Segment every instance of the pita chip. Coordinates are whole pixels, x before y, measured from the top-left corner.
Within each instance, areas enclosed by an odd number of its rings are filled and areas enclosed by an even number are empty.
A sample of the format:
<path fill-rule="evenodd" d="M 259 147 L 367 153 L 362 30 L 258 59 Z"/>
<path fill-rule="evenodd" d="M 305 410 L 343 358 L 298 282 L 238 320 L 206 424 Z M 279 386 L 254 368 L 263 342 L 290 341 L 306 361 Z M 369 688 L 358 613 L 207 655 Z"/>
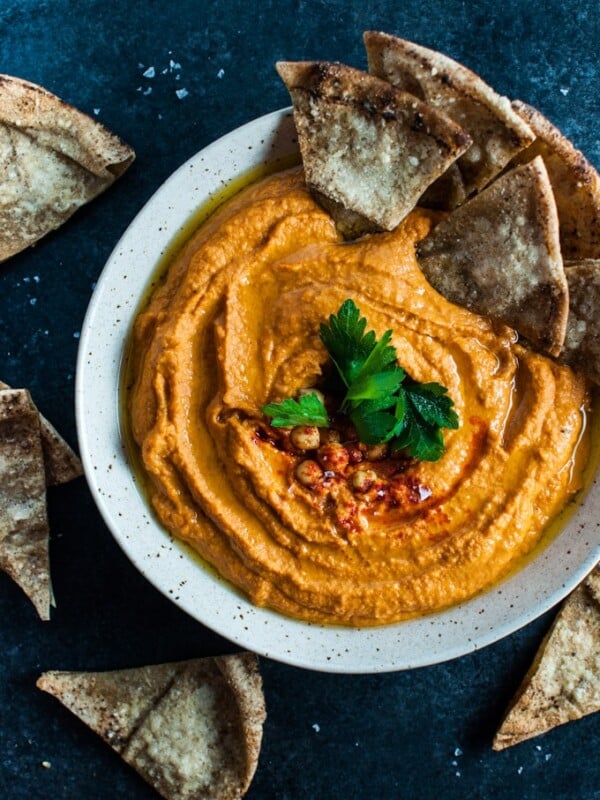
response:
<path fill-rule="evenodd" d="M 236 655 L 202 659 L 108 672 L 46 672 L 37 680 L 37 687 L 54 696 L 117 751 L 121 757 L 163 796 L 169 800 L 236 800 L 245 794 L 257 767 L 266 713 L 257 657 L 249 652 Z"/>
<path fill-rule="evenodd" d="M 415 95 L 452 119 L 471 137 L 473 144 L 458 160 L 450 175 L 444 176 L 442 186 L 434 184 L 421 201 L 421 205 L 449 210 L 486 186 L 507 164 L 513 156 L 533 141 L 534 136 L 528 125 L 511 107 L 510 101 L 497 93 L 478 76 L 463 65 L 440 53 L 391 35 L 369 30 L 364 36 L 370 72 L 404 91 Z"/>
<path fill-rule="evenodd" d="M 392 230 L 415 207 L 419 198 L 428 186 L 445 171 L 470 144 L 470 139 L 457 124 L 414 96 L 402 92 L 376 77 L 344 65 L 326 62 L 278 62 L 277 69 L 292 97 L 295 121 L 307 184 L 331 213 L 342 233 L 348 237 L 375 230 Z"/>
<path fill-rule="evenodd" d="M 47 487 L 68 482 L 82 475 L 83 471 L 80 459 L 47 419 L 40 413 L 40 431 L 43 453 Z M 3 391 L 10 390 L 10 386 L 0 380 L 0 397 Z"/>
<path fill-rule="evenodd" d="M 546 165 L 555 196 L 559 217 L 562 254 L 565 259 L 600 259 L 600 176 L 596 170 L 562 133 L 537 110 L 520 101 L 514 101 L 513 108 L 535 132 L 536 140 L 517 157 L 519 162 L 529 161 L 536 156 L 541 155 Z"/>
<path fill-rule="evenodd" d="M 493 749 L 500 750 L 544 733 L 558 726 L 600 710 L 600 572 L 598 568 L 567 598 L 541 647 L 493 741 Z"/>
<path fill-rule="evenodd" d="M 50 231 L 58 227 L 79 208 L 110 186 L 128 167 L 134 159 L 133 150 L 96 121 L 38 85 L 7 75 L 0 75 L 0 262 L 33 244 Z"/>
<path fill-rule="evenodd" d="M 46 505 L 46 482 L 38 413 L 26 389 L 0 391 L 0 568 L 10 576 L 22 589 L 32 602 L 42 620 L 50 619 L 50 606 L 53 601 L 50 579 L 48 546 L 49 532 Z"/>
<path fill-rule="evenodd" d="M 427 278 L 437 291 L 452 302 L 515 328 L 536 349 L 551 355 L 559 355 L 565 336 L 568 312 L 568 290 L 560 250 L 557 212 L 546 170 L 540 157 L 530 163 L 514 169 L 499 178 L 482 192 L 454 211 L 434 228 L 418 247 L 419 264 Z"/>
<path fill-rule="evenodd" d="M 565 340 L 558 360 L 583 373 L 595 383 L 600 384 L 600 318 L 599 314 L 600 304 L 600 260 L 586 259 L 579 261 L 565 261 L 564 265 L 569 291 L 569 310 Z"/>

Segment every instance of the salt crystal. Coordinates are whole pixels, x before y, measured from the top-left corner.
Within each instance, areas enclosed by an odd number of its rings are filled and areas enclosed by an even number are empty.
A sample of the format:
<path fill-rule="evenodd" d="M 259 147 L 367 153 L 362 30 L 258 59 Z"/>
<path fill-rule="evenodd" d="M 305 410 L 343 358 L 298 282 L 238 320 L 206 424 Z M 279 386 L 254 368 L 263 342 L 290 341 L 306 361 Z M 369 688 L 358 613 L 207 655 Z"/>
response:
<path fill-rule="evenodd" d="M 96 116 L 99 115 L 100 111 L 100 108 L 95 108 L 94 107 L 93 112 Z"/>
<path fill-rule="evenodd" d="M 30 298 L 29 302 L 32 306 L 36 304 L 37 302 L 37 298 L 33 297 L 34 298 Z"/>
<path fill-rule="evenodd" d="M 561 86 L 560 91 L 562 95 L 565 96 L 569 93 L 569 88 L 562 88 Z"/>
<path fill-rule="evenodd" d="M 169 62 L 169 67 L 170 71 L 174 71 L 181 70 L 182 69 L 181 64 L 180 64 L 176 62 L 171 59 Z"/>
<path fill-rule="evenodd" d="M 73 333 L 73 338 L 75 339 L 79 339 L 80 337 L 80 332 L 77 331 Z"/>
<path fill-rule="evenodd" d="M 320 730 L 320 726 L 318 723 L 314 723 L 312 726 L 313 730 L 318 733 Z"/>
<path fill-rule="evenodd" d="M 143 77 L 150 78 L 154 78 L 156 73 L 155 74 L 155 70 L 154 66 L 151 66 L 143 72 Z"/>
<path fill-rule="evenodd" d="M 184 88 L 180 89 L 177 89 L 175 93 L 178 98 L 180 100 L 188 96 L 189 92 Z"/>
<path fill-rule="evenodd" d="M 45 760 L 41 762 L 41 766 L 47 769 L 51 768 L 51 762 Z"/>
<path fill-rule="evenodd" d="M 143 95 L 146 96 L 147 96 L 152 93 L 152 87 L 148 87 L 143 91 Z"/>
<path fill-rule="evenodd" d="M 519 766 L 517 770 L 517 772 L 520 776 L 522 774 L 523 770 L 523 766 Z"/>
<path fill-rule="evenodd" d="M 224 76 L 225 72 L 223 68 L 221 68 L 217 73 L 216 77 L 221 80 Z"/>

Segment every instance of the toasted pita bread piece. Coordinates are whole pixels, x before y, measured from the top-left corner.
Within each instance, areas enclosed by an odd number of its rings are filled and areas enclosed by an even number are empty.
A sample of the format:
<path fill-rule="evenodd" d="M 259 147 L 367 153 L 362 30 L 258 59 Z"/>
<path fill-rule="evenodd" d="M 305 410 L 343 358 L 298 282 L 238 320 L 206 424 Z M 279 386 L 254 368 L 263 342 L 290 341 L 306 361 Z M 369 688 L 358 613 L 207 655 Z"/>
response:
<path fill-rule="evenodd" d="M 42 620 L 50 619 L 50 606 L 53 600 L 50 578 L 48 545 L 49 533 L 46 505 L 46 482 L 38 413 L 26 389 L 0 391 L 0 568 L 17 583 L 33 603 Z"/>
<path fill-rule="evenodd" d="M 568 290 L 560 252 L 557 212 L 546 170 L 540 157 L 531 163 L 511 170 L 439 223 L 418 246 L 419 264 L 430 283 L 450 301 L 513 327 L 537 349 L 551 355 L 558 355 L 564 342 L 568 312 Z"/>
<path fill-rule="evenodd" d="M 79 208 L 111 185 L 128 167 L 134 159 L 133 150 L 96 121 L 38 85 L 7 75 L 0 75 L 0 262 L 39 240 L 48 232 L 58 227 Z"/>
<path fill-rule="evenodd" d="M 108 672 L 46 672 L 38 680 L 36 686 L 58 698 L 64 705 L 107 742 L 161 794 L 169 800 L 237 800 L 247 791 L 257 766 L 266 714 L 257 657 L 249 652 L 236 655 L 202 659 Z"/>
<path fill-rule="evenodd" d="M 513 101 L 513 107 L 532 129 L 537 139 L 517 157 L 518 163 L 524 163 L 539 155 L 543 157 L 554 192 L 559 216 L 562 254 L 565 259 L 600 259 L 600 175 L 579 150 L 547 119 L 538 111 L 522 101 Z"/>
<path fill-rule="evenodd" d="M 544 733 L 555 727 L 600 710 L 600 571 L 596 570 L 572 593 L 563 605 L 541 647 L 493 741 L 493 749 L 500 750 Z"/>
<path fill-rule="evenodd" d="M 325 62 L 278 62 L 277 69 L 292 97 L 296 125 L 307 184 L 325 203 L 344 234 L 353 235 L 378 229 L 391 230 L 413 209 L 424 190 L 449 167 L 470 144 L 470 139 L 458 125 L 415 97 L 398 90 L 378 78 L 347 66 Z"/>
<path fill-rule="evenodd" d="M 565 340 L 558 360 L 583 373 L 595 383 L 600 384 L 600 260 L 587 259 L 580 261 L 565 261 L 564 265 L 569 291 L 569 312 Z"/>
<path fill-rule="evenodd" d="M 471 136 L 473 144 L 458 160 L 450 175 L 443 177 L 441 185 L 434 185 L 422 199 L 421 204 L 448 210 L 456 207 L 467 198 L 487 185 L 506 165 L 515 154 L 533 141 L 534 135 L 528 126 L 512 108 L 509 100 L 499 95 L 476 74 L 447 56 L 416 44 L 384 33 L 369 31 L 364 34 L 370 72 L 388 81 L 393 85 L 420 98 L 452 119 Z"/>
<path fill-rule="evenodd" d="M 46 485 L 50 486 L 68 482 L 82 475 L 83 471 L 80 459 L 47 419 L 40 413 L 40 431 L 43 451 L 46 480 Z M 0 392 L 11 389 L 9 385 L 0 380 Z"/>

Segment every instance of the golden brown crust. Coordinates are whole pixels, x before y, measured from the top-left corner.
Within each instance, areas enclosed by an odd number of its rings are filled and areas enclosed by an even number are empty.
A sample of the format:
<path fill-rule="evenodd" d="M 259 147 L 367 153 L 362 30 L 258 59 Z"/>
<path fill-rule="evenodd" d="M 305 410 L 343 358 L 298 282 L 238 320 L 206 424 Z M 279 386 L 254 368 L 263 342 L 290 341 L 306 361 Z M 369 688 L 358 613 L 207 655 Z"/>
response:
<path fill-rule="evenodd" d="M 512 703 L 493 741 L 493 749 L 501 750 L 546 732 L 557 726 L 600 710 L 600 603 L 598 597 L 599 574 L 597 568 L 566 600 L 543 642 Z"/>
<path fill-rule="evenodd" d="M 3 389 L 0 394 L 0 566 L 23 590 L 33 603 L 41 619 L 46 620 L 50 619 L 50 606 L 53 601 L 49 566 L 48 543 L 49 532 L 46 505 L 46 483 L 38 413 L 27 390 Z"/>
<path fill-rule="evenodd" d="M 559 357 L 560 361 L 582 372 L 595 383 L 600 384 L 600 260 L 586 259 L 579 261 L 565 261 L 565 272 L 569 289 L 569 312 L 564 345 Z"/>
<path fill-rule="evenodd" d="M 208 800 L 238 800 L 246 791 L 255 772 L 261 747 L 262 729 L 266 714 L 257 657 L 250 653 L 192 660 L 103 673 L 45 672 L 37 681 L 37 687 L 53 695 L 105 740 L 160 793 L 169 800 L 195 800 L 200 796 Z"/>
<path fill-rule="evenodd" d="M 534 135 L 528 126 L 511 107 L 509 100 L 497 93 L 477 75 L 466 67 L 445 55 L 400 38 L 376 31 L 367 31 L 364 36 L 370 72 L 388 81 L 393 85 L 418 97 L 459 124 L 472 137 L 473 145 L 456 161 L 463 185 L 462 195 L 465 199 L 485 187 L 506 165 L 513 156 L 533 141 Z M 447 209 L 453 208 L 461 202 L 461 192 L 448 197 Z"/>
<path fill-rule="evenodd" d="M 69 445 L 43 415 L 39 414 L 41 436 L 47 487 L 68 482 L 82 475 L 83 471 L 81 461 Z M 0 391 L 10 389 L 9 385 L 0 380 Z"/>
<path fill-rule="evenodd" d="M 530 164 L 511 170 L 443 220 L 420 244 L 418 249 L 419 263 L 426 277 L 439 292 L 451 301 L 511 326 L 530 341 L 535 348 L 552 355 L 558 355 L 564 342 L 568 313 L 568 290 L 559 247 L 557 213 L 546 170 L 541 159 L 537 158 Z"/>
<path fill-rule="evenodd" d="M 391 230 L 415 207 L 419 198 L 430 184 L 445 171 L 470 144 L 470 139 L 459 126 L 430 106 L 376 77 L 344 65 L 327 62 L 279 62 L 276 68 L 289 89 L 294 106 L 294 115 L 307 183 L 311 190 L 329 201 L 328 210 L 344 230 L 354 235 L 378 229 Z"/>
<path fill-rule="evenodd" d="M 561 247 L 564 259 L 600 259 L 600 175 L 579 150 L 547 119 L 537 110 L 521 101 L 513 101 L 513 107 L 532 129 L 536 136 L 535 142 L 518 156 L 519 162 L 526 162 L 538 155 L 542 156 L 548 170 L 556 201 L 560 224 Z"/>
<path fill-rule="evenodd" d="M 50 231 L 58 227 L 80 207 L 102 192 L 127 169 L 134 159 L 133 150 L 96 121 L 38 85 L 7 75 L 0 75 L 0 262 L 37 241 Z"/>

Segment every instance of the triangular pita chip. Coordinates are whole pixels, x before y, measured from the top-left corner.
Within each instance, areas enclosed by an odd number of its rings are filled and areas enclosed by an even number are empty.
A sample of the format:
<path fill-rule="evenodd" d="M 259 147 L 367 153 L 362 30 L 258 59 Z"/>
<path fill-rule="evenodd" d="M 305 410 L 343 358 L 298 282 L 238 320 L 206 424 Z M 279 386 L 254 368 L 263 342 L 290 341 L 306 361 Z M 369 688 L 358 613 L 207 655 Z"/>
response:
<path fill-rule="evenodd" d="M 544 733 L 557 726 L 600 710 L 600 572 L 597 568 L 567 599 L 543 643 L 494 739 L 493 749 L 500 750 Z"/>
<path fill-rule="evenodd" d="M 40 413 L 40 431 L 41 435 L 47 486 L 55 485 L 68 482 L 82 475 L 83 471 L 80 459 L 47 419 Z M 0 381 L 0 393 L 11 388 L 8 384 Z"/>
<path fill-rule="evenodd" d="M 600 260 L 589 259 L 580 261 L 565 261 L 565 273 L 569 289 L 569 311 L 565 341 L 559 357 L 560 361 L 582 372 L 594 382 L 600 385 Z"/>
<path fill-rule="evenodd" d="M 49 534 L 46 503 L 46 483 L 38 413 L 26 389 L 0 391 L 0 568 L 10 576 L 23 590 L 33 603 L 40 617 L 44 620 L 50 619 L 50 606 L 53 601 L 50 579 L 48 545 Z"/>
<path fill-rule="evenodd" d="M 559 216 L 562 254 L 565 259 L 600 259 L 600 176 L 596 170 L 562 133 L 537 110 L 520 101 L 514 101 L 513 107 L 532 129 L 537 137 L 533 144 L 517 157 L 519 162 L 526 162 L 539 154 L 543 157 L 554 192 Z"/>
<path fill-rule="evenodd" d="M 503 169 L 513 156 L 535 138 L 528 126 L 511 107 L 509 99 L 499 95 L 472 71 L 445 55 L 405 40 L 381 32 L 369 31 L 364 34 L 370 72 L 388 81 L 393 85 L 420 98 L 455 121 L 471 136 L 473 144 L 459 159 L 450 176 L 444 176 L 442 185 L 433 185 L 421 202 L 433 207 L 451 209 L 485 186 Z"/>
<path fill-rule="evenodd" d="M 419 264 L 430 283 L 450 301 L 513 327 L 537 349 L 551 355 L 558 355 L 564 340 L 568 311 L 568 291 L 559 246 L 557 212 L 547 174 L 541 157 L 531 163 L 511 170 L 440 222 L 418 246 Z"/>
<path fill-rule="evenodd" d="M 0 262 L 31 245 L 50 231 L 58 227 L 80 207 L 99 194 L 124 172 L 134 159 L 133 150 L 93 119 L 39 86 L 16 77 L 0 75 Z"/>
<path fill-rule="evenodd" d="M 255 772 L 260 751 L 265 708 L 257 657 L 247 652 L 237 655 L 202 659 L 108 672 L 46 672 L 38 679 L 37 686 L 56 697 L 71 711 L 108 743 L 160 793 L 170 800 L 236 800 L 245 793 Z"/>
<path fill-rule="evenodd" d="M 391 230 L 413 209 L 424 190 L 451 165 L 470 143 L 470 139 L 458 125 L 415 97 L 393 88 L 385 81 L 347 66 L 325 62 L 279 62 L 276 67 L 292 96 L 295 122 L 308 186 L 328 202 L 328 208 L 345 236 L 378 229 Z"/>

